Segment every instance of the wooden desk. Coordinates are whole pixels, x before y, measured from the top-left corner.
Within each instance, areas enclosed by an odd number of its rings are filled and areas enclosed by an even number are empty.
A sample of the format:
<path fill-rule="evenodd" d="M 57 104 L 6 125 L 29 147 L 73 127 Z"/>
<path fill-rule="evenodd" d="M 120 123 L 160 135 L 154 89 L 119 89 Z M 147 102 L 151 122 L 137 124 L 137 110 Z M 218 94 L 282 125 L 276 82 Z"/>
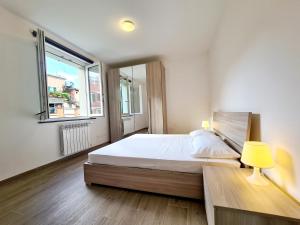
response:
<path fill-rule="evenodd" d="M 268 180 L 269 184 L 268 186 L 259 186 L 253 185 L 247 182 L 246 178 L 253 172 L 249 169 L 212 167 L 203 167 L 204 181 L 205 204 L 208 222 L 209 225 L 300 225 L 300 205 Z"/>

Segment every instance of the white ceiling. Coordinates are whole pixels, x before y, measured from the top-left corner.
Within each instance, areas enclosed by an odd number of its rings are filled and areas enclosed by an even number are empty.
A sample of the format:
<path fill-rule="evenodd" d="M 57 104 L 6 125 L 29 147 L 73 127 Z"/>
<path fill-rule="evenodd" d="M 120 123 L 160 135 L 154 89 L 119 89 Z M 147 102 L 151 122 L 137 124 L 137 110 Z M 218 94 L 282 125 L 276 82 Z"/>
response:
<path fill-rule="evenodd" d="M 173 56 L 174 57 L 199 54 L 208 50 L 219 20 L 223 7 L 223 0 L 0 0 L 0 5 L 64 38 L 65 39 L 97 57 L 107 63 L 116 63 L 143 58 L 160 56 L 165 57 Z M 125 33 L 119 29 L 119 20 L 122 18 L 129 18 L 134 20 L 137 26 L 135 31 L 131 33 Z"/>

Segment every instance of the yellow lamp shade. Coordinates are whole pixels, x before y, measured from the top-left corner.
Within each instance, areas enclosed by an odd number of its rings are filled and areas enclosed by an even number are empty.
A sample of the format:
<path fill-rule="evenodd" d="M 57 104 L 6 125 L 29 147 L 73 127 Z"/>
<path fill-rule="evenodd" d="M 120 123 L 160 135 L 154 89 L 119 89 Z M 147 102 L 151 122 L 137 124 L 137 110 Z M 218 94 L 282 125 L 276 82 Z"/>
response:
<path fill-rule="evenodd" d="M 207 129 L 208 129 L 210 125 L 209 126 L 209 121 L 202 121 L 202 128 Z"/>
<path fill-rule="evenodd" d="M 241 160 L 244 164 L 258 168 L 270 168 L 274 166 L 274 163 L 269 145 L 265 143 L 261 142 L 248 141 L 250 142 L 245 142 L 244 145 Z"/>

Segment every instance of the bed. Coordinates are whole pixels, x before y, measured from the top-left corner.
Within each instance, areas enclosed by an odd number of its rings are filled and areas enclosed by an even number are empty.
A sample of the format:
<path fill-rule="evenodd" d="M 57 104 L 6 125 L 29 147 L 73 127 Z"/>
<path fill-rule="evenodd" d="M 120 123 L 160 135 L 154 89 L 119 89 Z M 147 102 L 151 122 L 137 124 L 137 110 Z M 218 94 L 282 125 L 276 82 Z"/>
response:
<path fill-rule="evenodd" d="M 98 184 L 137 190 L 190 198 L 203 199 L 203 179 L 202 168 L 206 165 L 234 167 L 241 167 L 240 161 L 236 159 L 226 159 L 196 158 L 192 157 L 190 153 L 192 148 L 192 136 L 187 134 L 185 135 L 167 135 L 145 134 L 136 134 L 100 149 L 94 151 L 89 153 L 88 160 L 84 165 L 84 178 L 87 185 Z M 224 141 L 232 148 L 241 154 L 243 143 L 249 139 L 250 129 L 251 113 L 215 112 L 213 116 L 213 129 L 216 135 L 221 136 Z"/>

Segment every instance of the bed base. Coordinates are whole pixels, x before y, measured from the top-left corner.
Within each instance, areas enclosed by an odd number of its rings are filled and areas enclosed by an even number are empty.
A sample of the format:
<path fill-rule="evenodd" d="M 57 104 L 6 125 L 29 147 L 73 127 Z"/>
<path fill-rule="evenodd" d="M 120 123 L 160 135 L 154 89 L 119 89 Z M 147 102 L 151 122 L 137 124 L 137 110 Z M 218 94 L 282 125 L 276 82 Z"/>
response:
<path fill-rule="evenodd" d="M 191 173 L 170 171 L 151 169 L 140 168 L 120 166 L 116 166 L 101 164 L 94 164 L 87 162 L 84 165 L 84 178 L 87 185 L 96 184 L 104 185 L 149 192 L 197 199 L 203 199 L 203 173 Z"/>

